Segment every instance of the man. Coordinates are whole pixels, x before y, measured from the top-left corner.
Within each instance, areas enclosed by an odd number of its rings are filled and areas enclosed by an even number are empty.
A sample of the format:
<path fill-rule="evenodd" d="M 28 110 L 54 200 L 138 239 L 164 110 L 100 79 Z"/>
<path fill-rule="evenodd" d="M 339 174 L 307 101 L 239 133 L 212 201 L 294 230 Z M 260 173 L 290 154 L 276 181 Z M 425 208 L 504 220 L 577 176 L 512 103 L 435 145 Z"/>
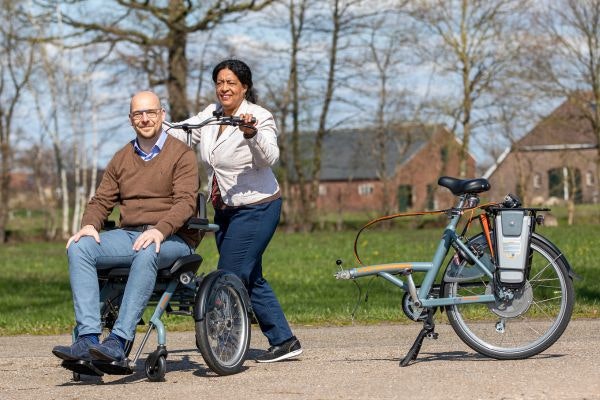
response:
<path fill-rule="evenodd" d="M 134 338 L 136 326 L 141 317 L 154 288 L 157 270 L 169 266 L 179 258 L 193 253 L 198 243 L 198 234 L 185 228 L 184 224 L 196 212 L 196 199 L 199 181 L 195 154 L 189 147 L 164 132 L 161 127 L 165 114 L 158 97 L 152 92 L 145 91 L 135 94 L 131 100 L 129 118 L 137 137 L 117 152 L 109 163 L 94 197 L 89 201 L 83 216 L 80 230 L 69 239 L 66 246 L 78 337 L 71 346 L 56 346 L 52 353 L 66 361 L 124 361 L 126 345 Z M 97 268 L 116 266 L 130 266 L 130 273 L 125 289 L 118 317 L 109 336 L 99 344 L 101 330 Z M 120 212 L 120 229 L 99 233 L 103 223 L 117 204 Z"/>

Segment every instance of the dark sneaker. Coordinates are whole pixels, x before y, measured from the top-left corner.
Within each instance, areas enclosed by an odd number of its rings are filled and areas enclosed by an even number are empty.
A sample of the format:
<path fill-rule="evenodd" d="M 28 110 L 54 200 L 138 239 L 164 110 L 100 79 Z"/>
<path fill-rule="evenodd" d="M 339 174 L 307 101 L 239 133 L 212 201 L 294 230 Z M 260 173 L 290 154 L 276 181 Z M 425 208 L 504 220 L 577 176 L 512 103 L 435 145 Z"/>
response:
<path fill-rule="evenodd" d="M 52 351 L 54 355 L 63 360 L 70 361 L 77 361 L 81 360 L 90 361 L 91 359 L 90 355 L 89 350 L 94 344 L 91 338 L 87 337 L 81 337 L 76 340 L 71 346 L 55 346 Z"/>
<path fill-rule="evenodd" d="M 91 356 L 92 360 L 96 360 L 112 362 L 114 361 L 119 362 L 125 359 L 125 354 L 123 346 L 118 338 L 110 334 L 101 344 L 94 345 L 90 347 L 89 352 Z"/>
<path fill-rule="evenodd" d="M 275 362 L 295 357 L 302 353 L 302 349 L 299 340 L 295 336 L 291 336 L 293 337 L 283 343 L 275 346 L 271 346 L 267 352 L 259 356 L 254 360 L 257 362 L 264 363 Z"/>

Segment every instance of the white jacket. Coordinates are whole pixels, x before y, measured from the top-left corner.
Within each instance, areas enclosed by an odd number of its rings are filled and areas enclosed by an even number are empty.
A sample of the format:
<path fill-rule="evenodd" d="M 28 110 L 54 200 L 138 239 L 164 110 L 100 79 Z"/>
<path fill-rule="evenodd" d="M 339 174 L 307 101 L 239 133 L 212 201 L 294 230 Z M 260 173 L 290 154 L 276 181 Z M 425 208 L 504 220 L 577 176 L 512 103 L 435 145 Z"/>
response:
<path fill-rule="evenodd" d="M 279 186 L 271 167 L 279 160 L 279 148 L 277 142 L 277 128 L 272 114 L 264 108 L 244 100 L 238 109 L 237 114 L 252 114 L 257 120 L 257 133 L 252 139 L 245 139 L 241 130 L 237 127 L 227 126 L 218 138 L 219 125 L 209 125 L 202 128 L 193 130 L 192 145 L 199 145 L 199 149 L 201 160 L 208 174 L 208 187 L 210 188 L 215 173 L 224 204 L 231 206 L 247 205 L 258 202 L 272 196 L 279 191 Z M 198 124 L 212 116 L 217 107 L 216 103 L 212 104 L 195 116 L 179 123 Z M 168 133 L 185 142 L 187 137 L 183 130 L 169 129 Z"/>

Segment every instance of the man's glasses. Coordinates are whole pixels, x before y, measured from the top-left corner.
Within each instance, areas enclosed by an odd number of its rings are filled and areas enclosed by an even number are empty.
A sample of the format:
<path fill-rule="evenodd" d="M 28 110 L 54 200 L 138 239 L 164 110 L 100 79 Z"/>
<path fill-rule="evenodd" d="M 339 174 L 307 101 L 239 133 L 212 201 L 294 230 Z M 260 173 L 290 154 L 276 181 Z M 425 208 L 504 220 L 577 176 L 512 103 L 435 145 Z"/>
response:
<path fill-rule="evenodd" d="M 145 113 L 148 119 L 155 119 L 162 110 L 163 109 L 149 109 L 147 110 L 143 110 L 135 111 L 130 114 L 131 119 L 136 122 L 137 122 L 143 119 L 143 114 Z"/>

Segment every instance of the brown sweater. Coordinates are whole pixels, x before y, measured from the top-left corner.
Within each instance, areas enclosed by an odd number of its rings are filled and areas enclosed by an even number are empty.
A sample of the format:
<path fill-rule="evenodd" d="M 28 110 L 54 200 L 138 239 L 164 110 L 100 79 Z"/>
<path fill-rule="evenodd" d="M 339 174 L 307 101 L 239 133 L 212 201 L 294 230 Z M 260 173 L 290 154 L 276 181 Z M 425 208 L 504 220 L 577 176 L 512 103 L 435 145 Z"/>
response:
<path fill-rule="evenodd" d="M 100 184 L 94 196 L 87 205 L 82 220 L 82 226 L 92 225 L 99 231 L 115 205 L 119 205 L 120 213 L 120 226 L 154 225 L 166 238 L 176 233 L 190 245 L 196 247 L 199 242 L 198 232 L 184 228 L 186 221 L 196 213 L 196 198 L 199 184 L 198 171 L 195 153 L 186 145 L 169 135 L 160 153 L 149 161 L 144 161 L 135 153 L 133 144 L 129 143 L 116 153 L 107 166 Z"/>

